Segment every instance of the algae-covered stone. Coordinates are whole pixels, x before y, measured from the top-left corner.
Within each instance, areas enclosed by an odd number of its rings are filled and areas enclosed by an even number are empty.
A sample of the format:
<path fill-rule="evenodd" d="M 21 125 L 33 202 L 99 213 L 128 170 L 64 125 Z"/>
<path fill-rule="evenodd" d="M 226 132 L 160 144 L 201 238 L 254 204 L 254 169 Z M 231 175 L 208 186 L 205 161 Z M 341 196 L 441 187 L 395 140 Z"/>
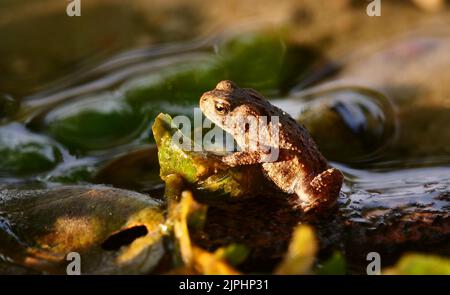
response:
<path fill-rule="evenodd" d="M 227 79 L 235 82 L 243 87 L 253 88 L 267 96 L 276 95 L 283 93 L 303 79 L 304 79 L 314 64 L 323 59 L 319 51 L 304 44 L 301 45 L 290 42 L 282 32 L 265 31 L 242 34 L 233 38 L 226 39 L 218 47 L 218 54 L 221 58 L 222 75 L 221 80 Z"/>
<path fill-rule="evenodd" d="M 57 108 L 48 113 L 45 119 L 48 130 L 52 136 L 72 150 L 80 150 L 85 151 L 106 149 L 129 142 L 139 136 L 145 125 L 147 119 L 137 113 L 120 97 L 112 93 L 107 92 L 77 101 Z"/>
<path fill-rule="evenodd" d="M 218 59 L 213 54 L 206 54 L 202 55 L 196 55 L 166 66 L 145 76 L 136 78 L 129 81 L 121 87 L 121 91 L 125 95 L 127 103 L 137 111 L 152 118 L 161 112 L 167 112 L 173 115 L 190 113 L 201 95 L 205 90 L 212 88 L 223 75 Z"/>
<path fill-rule="evenodd" d="M 27 130 L 21 125 L 17 123 L 13 123 L 0 128 L 0 175 L 28 175 L 48 171 L 55 167 L 58 163 L 62 161 L 62 154 L 58 146 L 48 138 L 44 136 L 35 134 Z"/>

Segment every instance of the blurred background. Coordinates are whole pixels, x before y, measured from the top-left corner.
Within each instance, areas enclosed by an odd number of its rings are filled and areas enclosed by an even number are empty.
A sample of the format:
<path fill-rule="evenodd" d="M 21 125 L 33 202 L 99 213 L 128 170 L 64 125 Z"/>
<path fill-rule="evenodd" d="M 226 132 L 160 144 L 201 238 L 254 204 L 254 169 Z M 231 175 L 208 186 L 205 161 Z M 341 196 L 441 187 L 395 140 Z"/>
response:
<path fill-rule="evenodd" d="M 341 55 L 380 40 L 386 40 L 401 33 L 411 32 L 424 25 L 443 26 L 442 30 L 448 29 L 449 12 L 443 0 L 396 0 L 382 1 L 382 17 L 367 17 L 366 10 L 369 1 L 357 0 L 310 1 L 306 0 L 255 1 L 219 0 L 212 4 L 208 1 L 194 0 L 189 2 L 173 0 L 131 0 L 126 2 L 115 0 L 81 1 L 82 17 L 67 17 L 66 12 L 67 1 L 57 0 L 28 1 L 24 0 L 4 0 L 0 5 L 0 35 L 1 39 L 0 54 L 0 90 L 19 98 L 45 88 L 50 84 L 65 76 L 90 67 L 117 53 L 132 49 L 164 43 L 185 41 L 210 36 L 228 30 L 241 30 L 244 26 L 281 28 L 291 31 L 290 37 L 297 42 L 314 45 L 326 49 L 327 55 Z"/>

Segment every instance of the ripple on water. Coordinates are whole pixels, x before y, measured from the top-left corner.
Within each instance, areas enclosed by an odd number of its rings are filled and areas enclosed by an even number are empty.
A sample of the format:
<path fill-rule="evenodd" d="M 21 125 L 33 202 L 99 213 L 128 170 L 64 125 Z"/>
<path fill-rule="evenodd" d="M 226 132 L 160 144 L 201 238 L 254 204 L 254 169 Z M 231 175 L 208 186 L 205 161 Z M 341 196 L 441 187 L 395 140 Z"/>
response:
<path fill-rule="evenodd" d="M 345 167 L 340 167 L 345 173 L 351 176 L 343 189 L 344 193 L 340 200 L 340 212 L 351 229 L 363 230 L 364 234 L 359 234 L 360 242 L 370 240 L 373 244 L 380 243 L 391 244 L 415 241 L 439 242 L 443 239 L 447 239 L 450 233 L 450 168 L 442 167 L 406 169 L 387 172 L 373 172 L 353 169 Z"/>

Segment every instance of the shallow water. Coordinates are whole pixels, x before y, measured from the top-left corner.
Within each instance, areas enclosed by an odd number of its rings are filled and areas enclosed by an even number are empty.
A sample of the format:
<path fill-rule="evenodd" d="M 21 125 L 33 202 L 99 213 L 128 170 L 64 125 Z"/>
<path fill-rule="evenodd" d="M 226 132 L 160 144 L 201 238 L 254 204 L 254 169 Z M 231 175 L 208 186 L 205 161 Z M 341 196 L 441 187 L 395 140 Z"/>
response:
<path fill-rule="evenodd" d="M 194 41 L 129 50 L 98 62 L 92 62 L 82 71 L 67 75 L 52 86 L 26 96 L 18 102 L 5 95 L 0 97 L 1 114 L 0 139 L 0 185 L 10 188 L 53 187 L 65 184 L 105 183 L 162 197 L 162 183 L 159 178 L 150 126 L 156 115 L 161 112 L 174 116 L 181 114 L 191 116 L 201 94 L 223 79 L 232 79 L 241 86 L 255 88 L 308 127 L 326 157 L 344 172 L 346 180 L 339 203 L 339 216 L 357 232 L 349 243 L 349 248 L 356 239 L 367 246 L 375 240 L 381 243 L 407 243 L 432 238 L 448 240 L 449 232 L 450 155 L 448 151 L 448 139 L 450 124 L 430 127 L 413 124 L 415 119 L 432 124 L 434 112 L 420 117 L 407 117 L 404 110 L 420 112 L 421 105 L 406 105 L 376 87 L 368 88 L 348 80 L 343 84 L 324 83 L 327 78 L 316 74 L 322 70 L 311 65 L 325 60 L 322 52 L 312 52 L 309 48 L 291 44 L 280 34 L 252 31 L 247 33 L 230 33 Z M 382 234 L 379 229 L 388 225 L 394 232 L 398 223 L 421 223 L 425 217 L 430 225 L 439 219 L 442 223 L 428 233 L 418 237 L 407 233 L 390 241 L 380 238 Z M 299 90 L 298 86 L 311 77 L 323 86 Z M 419 135 L 427 131 L 427 127 L 440 140 L 436 143 L 422 140 Z M 1 232 L 11 232 L 7 220 L 0 219 Z M 444 112 L 442 123 L 449 114 L 448 104 L 443 103 L 439 108 Z M 412 60 L 402 61 L 408 65 Z M 422 152 L 416 152 L 418 145 Z"/>

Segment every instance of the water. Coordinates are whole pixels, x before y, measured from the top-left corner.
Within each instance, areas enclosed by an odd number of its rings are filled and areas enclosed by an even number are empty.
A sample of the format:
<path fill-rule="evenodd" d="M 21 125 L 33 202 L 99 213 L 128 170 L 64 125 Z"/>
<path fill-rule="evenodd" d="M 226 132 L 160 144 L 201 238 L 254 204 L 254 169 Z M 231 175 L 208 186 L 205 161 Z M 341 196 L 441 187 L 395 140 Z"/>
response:
<path fill-rule="evenodd" d="M 162 199 L 162 183 L 159 179 L 154 147 L 150 129 L 153 118 L 160 112 L 190 115 L 202 92 L 212 89 L 221 79 L 232 79 L 241 86 L 255 88 L 270 98 L 274 104 L 282 108 L 306 125 L 326 157 L 346 175 L 336 219 L 322 221 L 321 227 L 335 227 L 337 223 L 346 223 L 338 227 L 343 233 L 344 250 L 363 244 L 366 251 L 370 245 L 421 243 L 426 239 L 448 240 L 449 230 L 450 155 L 446 153 L 448 138 L 438 143 L 424 141 L 412 131 L 423 126 L 411 125 L 411 117 L 404 116 L 402 110 L 412 107 L 400 104 L 392 97 L 375 88 L 366 88 L 348 81 L 346 85 L 325 83 L 313 88 L 298 90 L 298 81 L 316 73 L 310 68 L 294 71 L 290 65 L 307 64 L 311 57 L 321 61 L 321 53 L 298 55 L 285 54 L 296 48 L 274 33 L 227 34 L 199 40 L 126 51 L 59 80 L 59 84 L 24 97 L 19 104 L 9 94 L 0 95 L 0 159 L 0 184 L 12 188 L 21 188 L 32 184 L 41 187 L 56 187 L 63 184 L 79 184 L 104 183 L 151 194 Z M 436 137 L 448 136 L 450 124 L 430 129 Z M 407 222 L 412 230 L 422 228 L 410 234 L 401 231 Z M 356 234 L 352 237 L 344 238 L 346 230 Z M 1 226 L 9 230 L 8 223 L 1 219 Z M 285 221 L 282 217 L 277 225 L 282 226 Z M 331 238 L 331 244 L 340 244 Z M 424 118 L 432 122 L 433 116 Z M 424 230 L 424 224 L 429 226 L 429 230 Z M 382 239 L 383 234 L 392 239 Z M 422 153 L 416 153 L 418 145 Z"/>

